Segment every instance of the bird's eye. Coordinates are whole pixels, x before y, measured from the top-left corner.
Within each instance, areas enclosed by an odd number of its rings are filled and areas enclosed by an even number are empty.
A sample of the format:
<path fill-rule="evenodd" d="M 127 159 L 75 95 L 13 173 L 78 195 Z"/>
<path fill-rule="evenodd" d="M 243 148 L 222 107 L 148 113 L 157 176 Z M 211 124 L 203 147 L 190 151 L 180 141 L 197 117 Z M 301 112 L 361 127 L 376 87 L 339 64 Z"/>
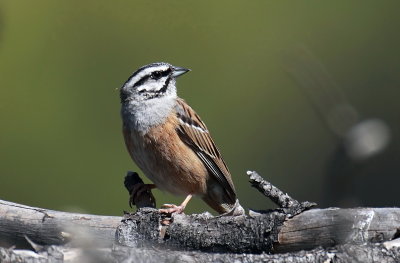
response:
<path fill-rule="evenodd" d="M 153 79 L 157 79 L 156 80 L 161 78 L 162 76 L 162 72 L 160 71 L 155 71 L 157 72 L 153 72 L 151 75 L 151 78 Z"/>

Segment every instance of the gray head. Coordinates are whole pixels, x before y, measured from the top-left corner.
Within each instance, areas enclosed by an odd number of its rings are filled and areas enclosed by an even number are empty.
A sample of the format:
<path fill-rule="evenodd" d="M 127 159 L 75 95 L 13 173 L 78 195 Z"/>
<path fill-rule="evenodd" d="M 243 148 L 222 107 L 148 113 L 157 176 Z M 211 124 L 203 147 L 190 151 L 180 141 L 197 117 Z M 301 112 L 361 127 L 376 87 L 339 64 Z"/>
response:
<path fill-rule="evenodd" d="M 173 66 L 167 63 L 159 62 L 143 66 L 133 73 L 120 89 L 120 97 L 122 103 L 135 101 L 137 102 L 150 100 L 162 97 L 176 97 L 177 93 L 175 83 L 177 77 L 189 71 L 188 69 Z"/>
<path fill-rule="evenodd" d="M 188 69 L 173 66 L 167 63 L 153 63 L 142 67 L 132 74 L 120 89 L 120 95 L 122 106 L 121 111 L 121 115 L 125 126 L 138 131 L 145 133 L 153 126 L 161 124 L 165 119 L 174 107 L 176 103 L 177 93 L 175 83 L 177 77 L 189 71 Z"/>

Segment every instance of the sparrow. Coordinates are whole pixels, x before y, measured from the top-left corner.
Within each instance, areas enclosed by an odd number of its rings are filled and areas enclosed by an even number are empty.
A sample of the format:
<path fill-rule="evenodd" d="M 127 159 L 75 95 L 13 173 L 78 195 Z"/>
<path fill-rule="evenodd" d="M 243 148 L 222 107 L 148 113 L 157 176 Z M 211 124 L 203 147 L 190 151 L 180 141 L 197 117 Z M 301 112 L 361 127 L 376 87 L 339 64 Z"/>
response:
<path fill-rule="evenodd" d="M 182 99 L 177 96 L 176 79 L 191 70 L 162 62 L 158 62 L 143 66 L 132 74 L 120 89 L 121 113 L 123 128 L 123 135 L 128 152 L 135 163 L 154 184 L 147 184 L 141 191 L 156 188 L 177 195 L 186 197 L 181 205 L 165 204 L 159 212 L 166 213 L 182 213 L 188 203 L 193 196 L 199 197 L 212 208 L 220 214 L 228 214 L 237 215 L 244 214 L 244 209 L 240 206 L 229 170 L 212 138 L 208 129 L 197 113 Z"/>

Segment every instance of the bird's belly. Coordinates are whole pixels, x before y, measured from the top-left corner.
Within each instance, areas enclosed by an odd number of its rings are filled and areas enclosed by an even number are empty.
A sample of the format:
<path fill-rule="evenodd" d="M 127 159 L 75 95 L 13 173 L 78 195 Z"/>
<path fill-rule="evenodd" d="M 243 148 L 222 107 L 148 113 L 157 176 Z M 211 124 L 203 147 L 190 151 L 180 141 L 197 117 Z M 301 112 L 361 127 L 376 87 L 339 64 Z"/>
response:
<path fill-rule="evenodd" d="M 208 171 L 197 156 L 187 145 L 183 143 L 175 132 L 169 133 L 169 129 L 163 129 L 161 132 L 153 131 L 153 134 L 140 135 L 135 132 L 129 132 L 128 138 L 124 137 L 127 142 L 127 146 L 132 158 L 148 178 L 160 189 L 176 195 L 186 195 L 190 194 L 199 195 L 206 193 L 206 182 L 208 178 Z"/>
<path fill-rule="evenodd" d="M 139 167 L 150 180 L 156 185 L 158 189 L 169 192 L 176 195 L 185 195 L 189 194 L 188 187 L 186 187 L 186 184 L 175 178 L 180 175 L 172 171 L 173 164 L 162 162 L 158 156 L 153 153 L 148 153 L 147 151 L 143 151 L 143 149 L 138 149 L 133 152 L 133 159 Z M 164 165 L 159 165 L 162 163 Z"/>

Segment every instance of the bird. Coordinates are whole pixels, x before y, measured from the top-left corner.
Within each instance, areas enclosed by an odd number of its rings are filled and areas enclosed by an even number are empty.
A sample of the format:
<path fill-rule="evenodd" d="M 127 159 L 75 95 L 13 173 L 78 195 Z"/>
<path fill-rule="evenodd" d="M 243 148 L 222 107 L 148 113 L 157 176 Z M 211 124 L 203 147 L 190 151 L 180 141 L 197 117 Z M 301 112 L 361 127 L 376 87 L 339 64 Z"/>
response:
<path fill-rule="evenodd" d="M 177 96 L 176 79 L 191 70 L 163 62 L 159 62 L 146 65 L 136 70 L 120 88 L 121 114 L 124 140 L 128 151 L 132 159 L 143 172 L 154 184 L 144 184 L 142 189 L 135 189 L 141 191 L 157 188 L 175 195 L 186 197 L 180 205 L 164 204 L 159 212 L 166 213 L 182 213 L 193 196 L 199 197 L 219 214 L 238 215 L 244 214 L 244 210 L 238 201 L 236 191 L 228 168 L 212 138 L 208 129 L 197 113 L 181 98 Z"/>

